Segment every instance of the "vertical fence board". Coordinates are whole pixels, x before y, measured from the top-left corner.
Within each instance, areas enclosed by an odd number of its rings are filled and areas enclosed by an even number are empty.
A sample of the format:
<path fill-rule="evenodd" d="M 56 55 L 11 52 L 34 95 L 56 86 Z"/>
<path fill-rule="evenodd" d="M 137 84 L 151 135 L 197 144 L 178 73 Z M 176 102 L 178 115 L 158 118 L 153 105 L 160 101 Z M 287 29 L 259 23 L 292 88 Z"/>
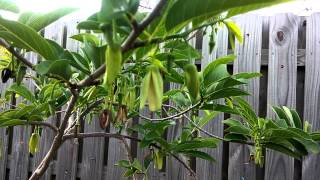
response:
<path fill-rule="evenodd" d="M 40 140 L 39 147 L 39 152 L 35 154 L 34 158 L 33 159 L 33 170 L 35 170 L 42 160 L 43 158 L 46 154 L 51 146 L 51 144 L 53 140 L 55 134 L 52 130 L 47 128 L 43 128 L 42 133 Z M 44 37 L 52 40 L 58 43 L 58 44 L 62 44 L 63 36 L 63 26 L 61 22 L 58 22 L 53 24 L 46 28 L 45 29 Z M 52 169 L 52 163 L 51 163 L 48 169 L 41 179 L 45 179 L 47 180 L 51 179 Z M 54 117 L 49 117 L 46 121 L 49 123 L 56 124 L 56 116 L 52 116 Z"/>
<path fill-rule="evenodd" d="M 191 178 L 190 173 L 184 166 L 173 157 L 169 155 L 166 159 L 166 165 L 167 179 L 174 180 L 176 180 L 183 179 L 183 180 Z M 173 126 L 168 128 L 167 133 L 167 140 L 170 142 L 176 139 L 181 135 L 182 129 L 187 123 L 187 120 L 184 118 L 179 119 L 181 120 L 176 120 L 176 125 Z M 189 44 L 194 47 L 196 46 L 196 36 L 195 36 L 189 40 Z M 180 85 L 172 83 L 169 85 L 171 90 L 172 89 L 176 89 L 180 88 Z M 187 159 L 182 158 L 180 158 L 184 161 L 189 165 L 190 164 Z"/>
<path fill-rule="evenodd" d="M 108 177 L 107 175 L 106 179 L 113 179 L 122 180 L 127 179 L 122 176 L 124 169 L 121 167 L 115 166 L 116 163 L 120 160 L 128 160 L 127 152 L 123 143 L 121 140 L 113 138 L 111 138 L 109 139 L 108 154 L 107 171 Z M 111 125 L 110 128 L 110 133 L 117 133 L 118 129 L 117 129 Z M 130 142 L 128 141 L 127 141 L 129 145 L 130 147 Z"/>
<path fill-rule="evenodd" d="M 12 150 L 11 156 L 12 154 L 12 159 L 10 169 L 10 173 L 9 178 L 12 179 L 19 179 L 24 180 L 28 178 L 29 164 L 29 156 L 30 156 L 28 148 L 28 144 L 31 133 L 31 127 L 29 126 L 17 126 L 13 128 Z M 38 59 L 38 56 L 34 53 L 28 53 L 24 56 L 33 63 L 37 63 Z M 34 87 L 31 80 L 27 79 L 29 80 L 24 80 L 23 83 L 30 91 L 33 91 Z M 22 98 L 18 98 L 17 100 L 17 104 L 18 104 L 26 100 L 22 100 Z M 28 73 L 34 73 L 30 70 L 27 70 Z"/>
<path fill-rule="evenodd" d="M 199 179 L 222 179 L 222 154 L 223 150 L 222 143 L 219 143 L 217 148 L 211 149 L 206 149 L 203 151 L 215 158 L 216 162 L 212 162 L 205 160 L 201 159 L 197 159 L 196 164 L 196 171 Z M 217 45 L 211 53 L 210 52 L 208 44 L 210 39 L 209 34 L 209 30 L 203 38 L 202 47 L 202 52 L 201 69 L 204 70 L 207 65 L 218 57 L 223 56 L 227 54 L 227 44 L 228 42 L 226 29 L 219 29 L 217 33 L 217 37 L 216 42 Z M 224 115 L 222 112 L 218 115 L 205 126 L 204 125 L 203 129 L 214 134 L 218 136 L 223 137 L 223 127 L 222 120 L 224 119 Z M 200 116 L 204 113 L 200 112 Z M 218 102 L 223 104 L 223 101 Z"/>
<path fill-rule="evenodd" d="M 6 175 L 6 171 L 8 158 L 8 150 L 9 132 L 9 128 L 0 128 L 0 180 L 5 180 Z M 0 87 L 1 98 L 5 98 L 4 94 L 7 87 L 8 87 L 12 84 L 12 80 L 10 80 L 6 83 L 2 83 Z M 10 108 L 9 104 L 5 106 L 0 108 L 0 111 L 2 111 Z"/>
<path fill-rule="evenodd" d="M 82 168 L 80 176 L 83 179 L 89 179 L 100 180 L 102 179 L 104 163 L 104 149 L 105 143 L 104 138 L 87 138 L 83 140 L 82 163 Z M 92 121 L 89 125 L 86 121 L 84 127 L 84 132 L 103 132 L 105 131 L 101 128 L 99 124 L 99 120 L 97 116 L 95 116 L 92 120 Z"/>
<path fill-rule="evenodd" d="M 236 23 L 237 23 L 242 31 L 243 35 L 243 41 L 242 45 L 236 42 L 235 50 L 235 54 L 238 58 L 234 61 L 233 72 L 234 74 L 244 72 L 260 72 L 261 60 L 262 33 L 262 20 L 260 16 L 254 15 L 246 15 L 236 19 Z M 242 145 L 234 143 L 230 143 L 229 166 L 229 179 L 236 180 L 240 178 L 248 180 L 252 180 L 256 179 L 256 167 L 254 162 L 249 162 L 251 147 L 247 145 Z M 241 87 L 253 95 L 244 97 L 254 109 L 257 114 L 259 109 L 259 79 L 255 78 L 250 80 L 247 85 Z"/>
<path fill-rule="evenodd" d="M 306 52 L 305 88 L 304 111 L 304 119 L 308 121 L 312 124 L 312 130 L 314 131 L 319 130 L 320 126 L 320 122 L 319 120 L 320 116 L 319 112 L 320 106 L 320 101 L 319 97 L 320 93 L 320 83 L 319 79 L 320 75 L 320 13 L 317 13 L 310 16 L 308 20 L 307 26 L 306 41 Z M 318 164 L 320 161 L 320 155 L 310 155 L 303 159 L 302 180 L 318 180 L 320 175 L 320 167 Z"/>
<path fill-rule="evenodd" d="M 297 68 L 297 55 L 298 21 L 298 17 L 291 14 L 279 14 L 270 18 L 269 51 L 269 64 L 268 87 L 268 105 L 274 105 L 287 106 L 291 108 L 295 108 L 296 100 L 296 90 Z M 266 180 L 293 180 L 294 163 L 293 158 L 271 150 L 267 150 L 266 156 L 265 175 Z M 267 114 L 268 117 L 275 117 L 270 107 L 268 107 Z"/>
<path fill-rule="evenodd" d="M 158 180 L 163 180 L 166 178 L 166 174 L 163 172 L 161 172 L 155 168 L 154 169 L 154 164 L 152 161 L 148 170 L 147 175 L 149 179 Z M 138 147 L 140 147 L 140 143 L 138 143 L 137 147 L 137 158 L 142 165 L 144 162 L 144 158 L 150 153 L 151 153 L 150 149 L 147 147 L 142 149 Z M 150 112 L 148 108 L 145 109 L 140 112 L 140 113 L 145 116 L 148 117 L 150 116 Z M 144 119 L 143 118 L 139 118 L 139 123 L 143 123 Z M 140 139 L 143 137 L 139 137 Z"/>
<path fill-rule="evenodd" d="M 60 148 L 58 152 L 57 164 L 56 169 L 56 178 L 59 179 L 76 179 L 77 170 L 78 148 L 78 140 L 76 139 L 69 139 L 64 142 L 64 143 Z M 71 36 L 78 33 L 79 32 L 77 28 L 76 28 L 78 21 L 77 19 L 70 21 L 67 23 L 65 23 L 66 31 L 66 48 L 71 51 L 77 51 L 79 46 L 78 42 L 75 41 L 69 38 Z M 69 125 L 70 124 L 75 120 L 75 116 L 71 116 L 68 121 Z"/>

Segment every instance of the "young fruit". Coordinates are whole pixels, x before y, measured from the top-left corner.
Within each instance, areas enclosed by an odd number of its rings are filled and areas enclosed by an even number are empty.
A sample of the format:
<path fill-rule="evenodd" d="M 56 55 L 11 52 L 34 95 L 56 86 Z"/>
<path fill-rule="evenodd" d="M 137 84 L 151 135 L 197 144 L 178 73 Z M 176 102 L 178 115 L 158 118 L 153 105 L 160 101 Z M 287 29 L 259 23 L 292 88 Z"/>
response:
<path fill-rule="evenodd" d="M 149 106 L 150 111 L 156 111 L 160 109 L 161 109 L 162 104 L 163 92 L 163 80 L 159 70 L 158 67 L 154 66 L 150 66 L 148 70 L 148 72 L 144 78 L 144 79 L 141 86 L 141 95 L 140 106 L 141 110 L 144 106 L 147 100 L 148 100 Z"/>
<path fill-rule="evenodd" d="M 112 85 L 116 78 L 120 72 L 122 65 L 122 57 L 121 46 L 119 45 L 114 45 L 112 48 L 111 46 L 106 49 L 105 57 L 106 59 L 106 70 L 104 78 L 104 85 L 108 85 L 108 86 Z"/>
<path fill-rule="evenodd" d="M 197 70 L 197 67 L 193 64 L 188 64 L 184 67 L 185 73 L 185 85 L 186 85 L 190 95 L 193 101 L 196 101 L 200 99 L 200 79 L 199 74 Z"/>
<path fill-rule="evenodd" d="M 113 121 L 112 112 L 110 110 L 106 109 L 104 109 L 100 114 L 99 118 L 100 122 L 100 126 L 102 129 L 106 129 L 110 123 L 111 122 Z"/>
<path fill-rule="evenodd" d="M 38 153 L 38 145 L 40 137 L 41 136 L 37 133 L 32 133 L 32 134 L 29 141 L 29 151 L 33 156 L 37 151 Z"/>

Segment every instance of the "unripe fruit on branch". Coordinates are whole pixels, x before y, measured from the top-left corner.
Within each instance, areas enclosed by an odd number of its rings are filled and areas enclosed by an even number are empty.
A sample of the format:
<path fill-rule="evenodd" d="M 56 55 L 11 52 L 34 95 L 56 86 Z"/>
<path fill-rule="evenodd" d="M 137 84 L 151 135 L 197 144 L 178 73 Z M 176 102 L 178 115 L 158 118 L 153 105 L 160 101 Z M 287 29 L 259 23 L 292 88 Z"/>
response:
<path fill-rule="evenodd" d="M 197 72 L 197 67 L 193 64 L 188 64 L 184 67 L 185 75 L 185 84 L 193 101 L 196 101 L 200 99 L 200 79 L 198 71 Z"/>
<path fill-rule="evenodd" d="M 37 133 L 32 133 L 32 134 L 29 141 L 29 151 L 33 156 L 37 151 L 38 153 L 38 145 L 40 137 L 41 136 Z"/>
<path fill-rule="evenodd" d="M 143 109 L 146 102 L 146 100 L 148 100 L 149 106 L 150 111 L 156 111 L 160 109 L 161 109 L 162 104 L 163 92 L 163 80 L 158 67 L 157 66 L 151 65 L 148 70 L 148 72 L 144 78 L 141 87 L 141 91 L 140 108 Z"/>
<path fill-rule="evenodd" d="M 115 45 L 112 47 L 107 47 L 105 54 L 106 62 L 106 70 L 103 84 L 108 86 L 112 85 L 116 78 L 120 72 L 122 65 L 122 57 L 121 46 L 119 45 Z"/>

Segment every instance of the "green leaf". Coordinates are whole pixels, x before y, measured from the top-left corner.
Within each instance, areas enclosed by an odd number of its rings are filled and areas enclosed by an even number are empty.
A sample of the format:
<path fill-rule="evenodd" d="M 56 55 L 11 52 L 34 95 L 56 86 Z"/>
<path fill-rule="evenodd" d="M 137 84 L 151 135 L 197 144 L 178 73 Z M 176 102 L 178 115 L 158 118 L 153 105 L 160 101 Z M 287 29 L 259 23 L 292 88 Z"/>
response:
<path fill-rule="evenodd" d="M 203 148 L 216 148 L 217 146 L 217 140 L 213 138 L 207 138 L 205 139 L 203 138 L 201 139 L 189 141 L 185 141 L 178 144 L 172 146 L 171 150 L 177 152 L 183 152 L 187 151 L 192 150 Z"/>
<path fill-rule="evenodd" d="M 259 77 L 263 76 L 262 75 L 261 73 L 241 73 L 233 75 L 234 78 L 237 79 L 249 79 Z"/>
<path fill-rule="evenodd" d="M 234 126 L 243 126 L 243 124 L 238 120 L 232 119 L 230 118 L 226 120 L 221 121 L 223 122 L 223 123 L 231 127 Z"/>
<path fill-rule="evenodd" d="M 88 20 L 80 22 L 77 26 L 78 29 L 89 30 L 100 31 L 100 23 L 96 21 L 91 20 Z"/>
<path fill-rule="evenodd" d="M 57 55 L 55 54 L 54 50 L 46 40 L 42 37 L 34 30 L 27 26 L 21 23 L 0 18 L 0 28 L 7 30 L 5 31 L 1 31 L 0 33 L 0 37 L 4 38 L 4 39 L 19 45 L 23 46 L 25 49 L 33 51 L 38 53 L 44 57 L 45 59 L 50 60 L 56 59 Z"/>
<path fill-rule="evenodd" d="M 225 140 L 233 142 L 246 142 L 247 140 L 246 136 L 242 134 L 230 133 L 229 133 L 225 135 L 224 138 Z"/>
<path fill-rule="evenodd" d="M 220 113 L 219 112 L 213 111 L 212 112 L 208 112 L 210 113 L 206 115 L 205 116 L 200 118 L 197 123 L 200 128 L 204 126 L 209 122 L 213 120 L 214 120 L 215 116 L 216 116 Z"/>
<path fill-rule="evenodd" d="M 97 46 L 99 45 L 99 41 L 100 41 L 97 36 L 94 35 L 89 33 L 79 33 L 81 34 L 77 34 L 70 37 L 70 38 L 84 43 L 85 42 L 87 42 L 93 45 Z"/>
<path fill-rule="evenodd" d="M 36 100 L 35 96 L 33 94 L 28 88 L 21 84 L 22 85 L 18 85 L 15 83 L 13 84 L 7 89 L 5 95 L 6 93 L 5 97 L 6 96 L 10 93 L 15 93 L 23 97 L 27 100 L 31 102 L 35 102 Z"/>
<path fill-rule="evenodd" d="M 69 60 L 61 59 L 62 60 L 48 61 L 43 61 L 39 63 L 36 67 L 36 70 L 40 75 L 51 74 L 55 75 L 65 80 L 69 80 L 72 74 L 72 73 Z"/>
<path fill-rule="evenodd" d="M 293 121 L 295 125 L 296 128 L 302 129 L 303 127 L 302 126 L 302 122 L 299 115 L 296 110 L 292 109 L 290 109 L 290 111 L 292 115 Z"/>
<path fill-rule="evenodd" d="M 66 15 L 67 15 L 77 10 L 76 8 L 62 8 L 46 13 L 32 13 L 28 12 L 21 14 L 19 18 L 19 22 L 21 22 L 28 26 L 32 28 L 36 31 L 39 31 Z"/>
<path fill-rule="evenodd" d="M 127 160 L 119 160 L 115 165 L 120 167 L 129 168 L 131 167 L 131 165 L 129 161 Z"/>
<path fill-rule="evenodd" d="M 243 126 L 244 125 L 239 126 L 235 125 L 237 126 L 232 126 L 226 129 L 225 131 L 228 132 L 235 134 L 238 134 L 245 135 L 249 136 L 251 131 L 250 129 Z"/>
<path fill-rule="evenodd" d="M 289 0 L 263 0 L 265 1 L 257 0 L 243 0 L 239 1 L 231 0 L 189 0 L 177 0 L 169 10 L 165 24 L 167 31 L 173 29 L 174 27 L 184 25 L 192 21 L 201 19 L 203 21 L 216 16 L 223 12 L 230 10 L 229 17 L 235 15 L 239 13 L 248 11 L 253 10 L 267 6 L 284 2 L 286 2 Z"/>
<path fill-rule="evenodd" d="M 228 22 L 225 22 L 226 27 L 227 25 L 228 30 L 232 32 L 235 36 L 236 38 L 239 42 L 240 43 L 244 42 L 243 41 L 243 37 L 242 33 L 240 29 L 235 23 L 231 21 L 226 21 Z"/>
<path fill-rule="evenodd" d="M 201 151 L 187 151 L 182 153 L 184 153 L 184 154 L 188 156 L 195 157 L 210 161 L 215 162 L 215 159 L 213 157 L 206 153 Z"/>
<path fill-rule="evenodd" d="M 290 149 L 285 146 L 279 144 L 273 143 L 267 143 L 266 146 L 267 148 L 275 150 L 279 152 L 281 152 L 285 154 L 293 157 L 297 159 L 301 159 L 301 154 Z"/>
<path fill-rule="evenodd" d="M 289 119 L 289 118 L 286 113 L 283 109 L 279 107 L 273 106 L 272 109 L 276 114 L 277 115 L 279 119 L 284 119 L 289 127 L 293 127 L 294 125 L 293 126 L 293 121 Z"/>
<path fill-rule="evenodd" d="M 223 98 L 237 96 L 241 96 L 250 95 L 249 93 L 245 91 L 238 88 L 223 88 L 225 89 L 221 89 L 216 91 L 212 93 L 208 96 L 208 100 L 213 100 Z"/>
<path fill-rule="evenodd" d="M 20 125 L 24 125 L 28 122 L 27 121 L 18 119 L 11 119 L 2 123 L 0 123 L 0 127 L 7 127 Z"/>
<path fill-rule="evenodd" d="M 15 13 L 19 13 L 19 7 L 14 3 L 10 0 L 0 0 L 0 10 L 10 11 L 11 12 Z"/>

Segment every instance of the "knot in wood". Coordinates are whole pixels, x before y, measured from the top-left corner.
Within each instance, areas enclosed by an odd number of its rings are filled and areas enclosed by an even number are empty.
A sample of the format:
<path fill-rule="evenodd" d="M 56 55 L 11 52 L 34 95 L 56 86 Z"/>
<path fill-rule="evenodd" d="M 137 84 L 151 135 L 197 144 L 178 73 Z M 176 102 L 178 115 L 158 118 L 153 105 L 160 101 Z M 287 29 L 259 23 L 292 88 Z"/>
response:
<path fill-rule="evenodd" d="M 277 37 L 280 42 L 284 40 L 284 32 L 282 31 L 278 31 L 277 33 Z"/>

